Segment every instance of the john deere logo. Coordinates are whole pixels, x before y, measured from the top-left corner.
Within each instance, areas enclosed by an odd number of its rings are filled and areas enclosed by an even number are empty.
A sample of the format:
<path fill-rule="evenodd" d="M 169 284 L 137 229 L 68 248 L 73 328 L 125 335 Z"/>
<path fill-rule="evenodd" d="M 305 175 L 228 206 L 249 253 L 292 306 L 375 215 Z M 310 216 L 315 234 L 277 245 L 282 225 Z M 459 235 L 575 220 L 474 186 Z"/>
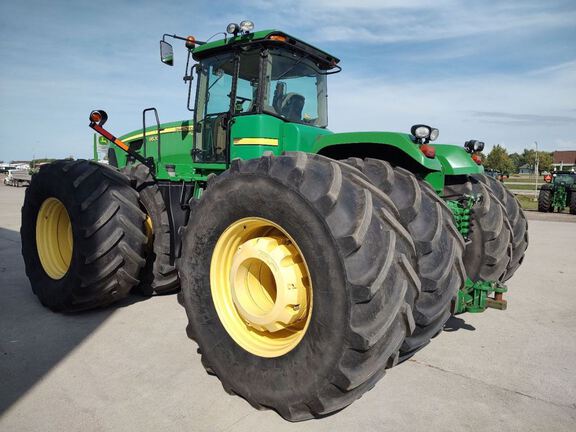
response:
<path fill-rule="evenodd" d="M 109 142 L 105 137 L 101 136 L 99 136 L 98 139 L 98 143 L 104 145 L 108 145 L 108 141 Z"/>

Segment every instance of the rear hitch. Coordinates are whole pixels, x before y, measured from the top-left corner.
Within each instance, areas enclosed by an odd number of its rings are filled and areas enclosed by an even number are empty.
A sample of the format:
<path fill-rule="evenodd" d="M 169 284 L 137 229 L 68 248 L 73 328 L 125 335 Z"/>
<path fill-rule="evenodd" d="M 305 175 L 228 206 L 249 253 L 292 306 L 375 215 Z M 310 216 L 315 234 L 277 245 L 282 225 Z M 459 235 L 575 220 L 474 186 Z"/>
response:
<path fill-rule="evenodd" d="M 466 244 L 470 241 L 469 237 L 471 224 L 472 209 L 475 204 L 482 201 L 482 194 L 475 195 L 464 195 L 456 197 L 456 199 L 448 199 L 452 197 L 445 197 L 445 202 L 452 212 L 455 224 L 457 229 L 464 238 Z"/>
<path fill-rule="evenodd" d="M 492 308 L 500 310 L 507 310 L 507 301 L 503 299 L 503 294 L 508 291 L 506 286 L 500 282 L 496 281 L 481 281 L 473 282 L 469 277 L 463 287 L 458 293 L 454 307 L 454 314 L 465 313 L 463 312 L 478 313 L 483 312 L 488 308 Z"/>

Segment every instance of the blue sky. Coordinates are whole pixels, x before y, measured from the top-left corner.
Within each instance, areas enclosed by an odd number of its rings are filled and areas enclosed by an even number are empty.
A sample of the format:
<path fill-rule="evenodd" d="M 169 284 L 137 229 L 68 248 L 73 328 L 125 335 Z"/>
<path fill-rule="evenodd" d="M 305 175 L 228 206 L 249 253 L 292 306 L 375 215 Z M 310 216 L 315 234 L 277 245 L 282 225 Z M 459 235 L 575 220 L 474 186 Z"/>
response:
<path fill-rule="evenodd" d="M 86 121 L 91 108 L 105 108 L 110 116 L 108 128 L 118 135 L 141 127 L 141 110 L 152 105 L 159 109 L 161 122 L 187 118 L 186 89 L 182 80 L 186 50 L 176 47 L 176 66 L 172 69 L 159 63 L 158 42 L 163 33 L 190 34 L 201 40 L 225 29 L 226 24 L 251 18 L 258 29 L 277 28 L 315 44 L 341 58 L 342 72 L 329 78 L 329 128 L 335 131 L 374 130 L 408 131 L 413 123 L 427 123 L 440 129 L 440 142 L 460 144 L 471 138 L 484 140 L 488 147 L 502 143 L 511 153 L 538 143 L 542 150 L 576 149 L 576 1 L 565 1 L 357 0 L 324 0 L 208 2 L 192 1 L 47 1 L 22 0 L 0 2 L 0 160 L 91 155 L 92 135 Z"/>

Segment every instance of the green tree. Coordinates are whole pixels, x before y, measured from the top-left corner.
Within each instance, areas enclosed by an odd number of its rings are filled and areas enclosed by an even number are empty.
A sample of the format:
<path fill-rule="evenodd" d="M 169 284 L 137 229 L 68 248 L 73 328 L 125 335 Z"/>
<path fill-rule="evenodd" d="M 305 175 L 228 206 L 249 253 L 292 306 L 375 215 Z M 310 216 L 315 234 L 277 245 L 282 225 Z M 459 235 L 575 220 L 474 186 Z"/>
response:
<path fill-rule="evenodd" d="M 521 155 L 517 153 L 513 153 L 509 155 L 509 156 L 514 168 L 513 172 L 518 174 L 519 170 L 520 166 L 522 166 L 524 163 Z"/>
<path fill-rule="evenodd" d="M 539 153 L 538 151 L 539 157 L 539 168 L 540 172 L 545 171 L 551 171 L 553 167 L 552 168 L 553 160 L 553 153 L 551 152 L 540 151 Z"/>
<path fill-rule="evenodd" d="M 539 172 L 552 170 L 553 157 L 553 153 L 544 151 L 538 151 L 539 167 Z M 536 151 L 532 149 L 525 149 L 521 157 L 522 159 L 522 164 L 527 164 L 534 168 L 536 161 Z"/>
<path fill-rule="evenodd" d="M 505 148 L 497 144 L 490 152 L 486 158 L 485 167 L 488 169 L 499 171 L 502 173 L 509 173 L 514 171 L 514 166 L 512 161 Z"/>

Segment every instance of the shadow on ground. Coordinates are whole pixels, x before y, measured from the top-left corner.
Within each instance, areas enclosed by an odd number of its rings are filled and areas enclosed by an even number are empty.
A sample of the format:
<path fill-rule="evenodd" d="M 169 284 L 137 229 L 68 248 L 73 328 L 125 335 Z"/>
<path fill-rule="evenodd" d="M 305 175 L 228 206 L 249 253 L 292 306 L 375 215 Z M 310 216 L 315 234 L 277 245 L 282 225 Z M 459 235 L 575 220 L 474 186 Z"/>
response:
<path fill-rule="evenodd" d="M 0 299 L 0 415 L 4 412 L 40 380 L 69 353 L 79 345 L 119 308 L 144 300 L 143 297 L 132 295 L 111 307 L 104 309 L 76 314 L 56 314 L 43 307 L 32 292 L 29 282 L 25 274 L 23 260 L 21 256 L 20 233 L 0 227 L 0 285 L 2 292 Z"/>
<path fill-rule="evenodd" d="M 451 316 L 446 323 L 444 327 L 444 332 L 454 332 L 460 330 L 476 331 L 476 328 L 470 324 L 466 323 L 465 320 L 457 316 Z"/>

